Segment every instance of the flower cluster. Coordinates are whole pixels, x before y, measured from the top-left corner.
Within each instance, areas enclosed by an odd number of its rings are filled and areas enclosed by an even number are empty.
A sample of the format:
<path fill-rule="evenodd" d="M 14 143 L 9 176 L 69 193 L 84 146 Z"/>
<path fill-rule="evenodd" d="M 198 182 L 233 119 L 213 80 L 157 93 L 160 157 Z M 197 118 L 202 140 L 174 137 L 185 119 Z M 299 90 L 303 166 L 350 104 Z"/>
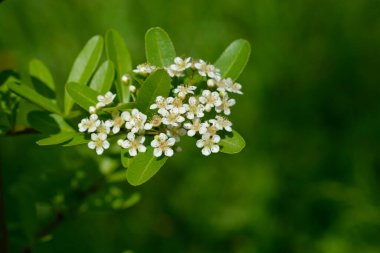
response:
<path fill-rule="evenodd" d="M 78 126 L 80 132 L 86 132 L 91 134 L 91 140 L 88 144 L 89 149 L 95 149 L 97 154 L 101 154 L 111 145 L 106 138 L 110 135 L 117 135 L 121 138 L 116 142 L 122 149 L 128 149 L 129 156 L 135 156 L 140 152 L 146 152 L 148 143 L 153 149 L 153 155 L 157 157 L 164 156 L 173 156 L 174 152 L 180 150 L 178 144 L 183 136 L 186 135 L 197 139 L 196 146 L 201 149 L 202 154 L 206 156 L 219 152 L 221 136 L 227 132 L 232 132 L 232 122 L 227 118 L 231 113 L 231 108 L 237 102 L 229 96 L 233 93 L 242 94 L 241 85 L 230 78 L 223 78 L 218 68 L 201 60 L 194 60 L 190 58 L 184 58 L 176 57 L 173 64 L 162 68 L 145 63 L 137 66 L 134 73 L 144 78 L 159 69 L 164 69 L 172 78 L 173 88 L 168 97 L 158 96 L 150 107 L 149 117 L 136 109 L 121 110 L 116 107 L 104 109 L 113 103 L 115 95 L 110 92 L 98 97 L 98 103 L 89 108 L 91 115 L 80 122 Z M 134 89 L 130 92 L 138 92 L 138 88 L 132 82 Z"/>

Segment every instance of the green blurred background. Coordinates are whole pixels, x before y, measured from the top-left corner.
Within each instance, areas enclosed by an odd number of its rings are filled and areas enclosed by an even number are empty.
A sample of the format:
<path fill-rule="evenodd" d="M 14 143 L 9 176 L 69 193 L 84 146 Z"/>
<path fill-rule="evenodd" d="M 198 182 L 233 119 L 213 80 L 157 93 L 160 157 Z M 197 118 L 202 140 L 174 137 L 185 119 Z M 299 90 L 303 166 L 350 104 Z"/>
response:
<path fill-rule="evenodd" d="M 250 41 L 253 51 L 249 64 L 239 80 L 243 86 L 244 96 L 239 97 L 231 117 L 236 129 L 246 138 L 247 146 L 243 152 L 233 156 L 218 154 L 208 158 L 202 157 L 192 143 L 185 143 L 183 152 L 168 162 L 152 180 L 136 189 L 122 182 L 116 185 L 126 195 L 141 194 L 141 200 L 131 208 L 120 210 L 104 207 L 86 207 L 79 192 L 100 176 L 99 161 L 85 148 L 48 148 L 35 145 L 36 135 L 1 137 L 0 158 L 6 200 L 5 206 L 10 252 L 95 252 L 103 253 L 198 252 L 217 253 L 221 252 L 254 253 L 294 252 L 301 253 L 325 252 L 332 253 L 380 252 L 380 49 L 380 0 L 317 1 L 249 0 L 213 0 L 203 1 L 145 0 L 139 1 L 103 0 L 6 0 L 0 6 L 0 69 L 25 69 L 29 60 L 36 57 L 42 60 L 52 69 L 56 82 L 63 86 L 74 59 L 87 40 L 95 34 L 104 34 L 107 29 L 114 28 L 121 32 L 127 43 L 136 65 L 144 61 L 144 33 L 151 26 L 161 26 L 169 33 L 179 54 L 213 61 L 233 39 L 244 38 Z M 33 237 L 53 219 L 61 220 L 43 240 L 47 242 L 35 244 Z M 55 216 L 56 210 L 65 210 L 64 218 Z M 111 191 L 105 183 L 100 191 Z"/>

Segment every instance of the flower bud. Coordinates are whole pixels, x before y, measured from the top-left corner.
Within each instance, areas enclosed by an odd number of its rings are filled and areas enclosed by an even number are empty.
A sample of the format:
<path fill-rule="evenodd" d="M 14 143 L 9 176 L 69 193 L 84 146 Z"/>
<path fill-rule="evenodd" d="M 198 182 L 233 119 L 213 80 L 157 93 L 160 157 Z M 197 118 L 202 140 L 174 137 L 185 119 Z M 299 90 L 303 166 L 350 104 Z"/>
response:
<path fill-rule="evenodd" d="M 130 75 L 126 74 L 124 74 L 121 79 L 123 83 L 127 84 L 130 78 Z"/>
<path fill-rule="evenodd" d="M 135 93 L 136 91 L 136 87 L 134 85 L 130 85 L 129 88 L 129 90 L 131 93 Z"/>

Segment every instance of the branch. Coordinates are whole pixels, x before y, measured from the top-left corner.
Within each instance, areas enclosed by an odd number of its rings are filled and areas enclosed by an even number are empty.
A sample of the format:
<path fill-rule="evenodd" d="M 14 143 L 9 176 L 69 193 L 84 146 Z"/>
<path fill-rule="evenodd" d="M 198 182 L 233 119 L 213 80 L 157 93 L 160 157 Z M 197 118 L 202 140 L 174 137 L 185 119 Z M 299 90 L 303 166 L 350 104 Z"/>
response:
<path fill-rule="evenodd" d="M 86 190 L 82 192 L 77 192 L 79 203 L 71 203 L 69 210 L 67 210 L 65 214 L 62 210 L 58 210 L 54 216 L 54 219 L 44 227 L 37 232 L 36 235 L 36 242 L 35 244 L 26 246 L 22 251 L 22 253 L 28 253 L 32 252 L 33 248 L 37 245 L 39 241 L 45 237 L 50 234 L 65 220 L 66 214 L 73 213 L 77 211 L 81 205 L 88 197 L 97 192 L 101 189 L 101 185 L 105 182 L 105 178 L 102 176 L 97 180 Z"/>

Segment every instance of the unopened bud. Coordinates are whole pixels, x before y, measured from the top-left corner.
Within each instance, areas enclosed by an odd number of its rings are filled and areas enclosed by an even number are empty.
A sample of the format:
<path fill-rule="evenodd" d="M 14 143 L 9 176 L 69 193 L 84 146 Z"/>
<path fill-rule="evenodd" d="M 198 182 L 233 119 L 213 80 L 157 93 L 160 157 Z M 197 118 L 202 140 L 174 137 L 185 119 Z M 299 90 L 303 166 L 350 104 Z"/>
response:
<path fill-rule="evenodd" d="M 126 74 L 124 74 L 121 79 L 123 83 L 124 82 L 126 84 L 127 84 L 130 78 L 130 75 Z"/>
<path fill-rule="evenodd" d="M 92 114 L 96 113 L 96 108 L 94 106 L 90 106 L 89 108 L 89 112 Z"/>
<path fill-rule="evenodd" d="M 155 114 L 152 118 L 151 123 L 153 127 L 158 127 L 161 123 L 162 120 L 160 116 L 156 115 Z"/>
<path fill-rule="evenodd" d="M 214 79 L 211 79 L 207 80 L 207 83 L 208 87 L 214 87 L 215 85 L 215 80 Z"/>
<path fill-rule="evenodd" d="M 130 85 L 129 88 L 129 90 L 131 93 L 135 93 L 136 91 L 136 87 L 134 85 Z"/>

